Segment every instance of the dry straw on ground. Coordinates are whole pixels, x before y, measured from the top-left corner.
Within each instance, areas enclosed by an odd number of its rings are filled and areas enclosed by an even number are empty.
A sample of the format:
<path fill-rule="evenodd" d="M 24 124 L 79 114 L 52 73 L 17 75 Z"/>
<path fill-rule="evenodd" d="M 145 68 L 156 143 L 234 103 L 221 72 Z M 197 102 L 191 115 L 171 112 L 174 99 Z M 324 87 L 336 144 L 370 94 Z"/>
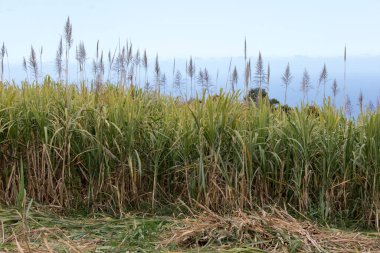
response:
<path fill-rule="evenodd" d="M 170 239 L 165 240 L 163 245 L 168 245 L 174 243 L 189 248 L 196 248 L 202 246 L 216 246 L 220 248 L 231 249 L 235 250 L 240 246 L 254 251 L 279 252 L 380 252 L 380 234 L 366 234 L 319 227 L 308 221 L 299 221 L 294 218 L 285 211 L 273 208 L 268 211 L 261 210 L 257 212 L 246 213 L 241 211 L 237 211 L 231 216 L 221 216 L 207 209 L 201 214 L 177 222 L 177 226 L 173 226 Z"/>

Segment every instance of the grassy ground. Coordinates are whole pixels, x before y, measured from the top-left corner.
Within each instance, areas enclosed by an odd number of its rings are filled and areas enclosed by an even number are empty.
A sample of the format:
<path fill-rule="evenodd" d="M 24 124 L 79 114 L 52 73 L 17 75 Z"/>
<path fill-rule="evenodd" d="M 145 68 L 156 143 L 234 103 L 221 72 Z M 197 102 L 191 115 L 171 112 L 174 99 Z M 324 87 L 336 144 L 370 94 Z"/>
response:
<path fill-rule="evenodd" d="M 28 252 L 29 250 L 33 252 L 124 252 L 128 251 L 135 252 L 151 252 L 156 251 L 156 247 L 159 243 L 159 234 L 166 229 L 171 222 L 170 218 L 162 217 L 151 218 L 133 215 L 127 215 L 121 219 L 117 219 L 102 215 L 94 215 L 91 217 L 86 217 L 78 215 L 64 216 L 39 212 L 34 212 L 26 219 L 26 223 L 23 222 L 22 215 L 15 210 L 1 210 L 1 218 L 3 223 L 4 232 L 0 249 L 6 252 Z"/>
<path fill-rule="evenodd" d="M 142 214 L 126 214 L 119 219 L 99 214 L 95 214 L 91 216 L 71 215 L 67 216 L 59 215 L 55 212 L 41 211 L 37 210 L 20 212 L 14 209 L 0 209 L 0 217 L 2 228 L 1 235 L 0 252 L 380 252 L 380 233 L 363 233 L 324 228 L 319 227 L 307 221 L 299 222 L 283 211 L 272 209 L 268 212 L 264 211 L 249 214 L 240 212 L 230 216 L 219 216 L 206 209 L 198 214 L 190 217 L 179 216 L 175 218 L 168 216 L 150 216 Z"/>

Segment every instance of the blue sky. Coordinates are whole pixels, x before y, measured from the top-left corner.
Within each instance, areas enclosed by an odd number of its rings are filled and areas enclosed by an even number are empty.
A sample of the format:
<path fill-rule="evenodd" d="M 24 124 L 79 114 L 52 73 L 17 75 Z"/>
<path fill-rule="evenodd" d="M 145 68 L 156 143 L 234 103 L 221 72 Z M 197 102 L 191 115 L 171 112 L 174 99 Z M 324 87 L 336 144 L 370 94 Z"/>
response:
<path fill-rule="evenodd" d="M 64 0 L 60 1 L 44 0 L 0 0 L 0 42 L 4 41 L 8 48 L 11 63 L 21 62 L 23 56 L 28 55 L 31 43 L 37 48 L 44 46 L 44 59 L 49 60 L 53 59 L 66 17 L 70 16 L 73 24 L 74 44 L 83 40 L 90 53 L 95 51 L 96 42 L 99 38 L 101 47 L 107 49 L 116 47 L 119 37 L 123 43 L 126 39 L 133 41 L 134 48 L 147 49 L 149 54 L 154 55 L 158 52 L 161 58 L 186 57 L 193 55 L 199 57 L 218 57 L 241 56 L 243 52 L 243 40 L 247 37 L 249 54 L 255 57 L 260 49 L 265 56 L 276 57 L 287 57 L 297 55 L 320 57 L 341 56 L 346 43 L 351 56 L 373 56 L 380 55 L 380 34 L 377 29 L 380 22 L 380 0 L 359 0 L 314 0 L 268 0 L 264 1 L 244 0 L 194 0 L 190 1 L 168 0 L 153 1 L 143 0 L 134 1 L 88 0 Z"/>

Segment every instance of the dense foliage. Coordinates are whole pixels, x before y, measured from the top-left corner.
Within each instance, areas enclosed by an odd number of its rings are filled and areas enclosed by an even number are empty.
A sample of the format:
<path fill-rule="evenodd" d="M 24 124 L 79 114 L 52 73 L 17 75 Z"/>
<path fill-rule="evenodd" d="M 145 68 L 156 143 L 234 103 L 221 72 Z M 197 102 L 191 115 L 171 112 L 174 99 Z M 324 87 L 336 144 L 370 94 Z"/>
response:
<path fill-rule="evenodd" d="M 347 119 L 341 111 L 326 103 L 322 108 L 305 106 L 286 111 L 272 107 L 263 99 L 259 104 L 246 102 L 239 99 L 239 94 L 221 94 L 187 102 L 131 88 L 126 90 L 107 84 L 95 90 L 74 86 L 66 87 L 47 78 L 42 85 L 24 83 L 20 86 L 0 83 L 0 199 L 8 205 L 17 205 L 26 197 L 41 203 L 67 208 L 108 211 L 117 215 L 127 210 L 152 210 L 166 204 L 181 201 L 191 207 L 200 203 L 219 213 L 240 209 L 251 209 L 258 205 L 276 204 L 328 222 L 342 223 L 357 222 L 366 227 L 378 227 L 380 206 L 380 112 L 362 112 L 357 120 Z"/>

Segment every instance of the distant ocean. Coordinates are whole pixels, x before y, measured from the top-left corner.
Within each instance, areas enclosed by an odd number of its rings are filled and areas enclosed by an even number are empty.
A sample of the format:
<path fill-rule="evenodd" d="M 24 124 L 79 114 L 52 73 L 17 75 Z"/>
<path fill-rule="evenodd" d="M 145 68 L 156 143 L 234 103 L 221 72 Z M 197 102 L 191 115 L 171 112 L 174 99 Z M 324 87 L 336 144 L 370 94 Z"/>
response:
<path fill-rule="evenodd" d="M 309 94 L 309 102 L 314 101 L 319 104 L 323 101 L 323 86 L 318 87 L 319 74 L 324 64 L 326 64 L 328 73 L 328 82 L 326 86 L 326 95 L 332 95 L 331 88 L 332 81 L 336 78 L 339 90 L 336 101 L 338 107 L 342 105 L 344 88 L 344 64 L 343 57 L 324 58 L 297 56 L 289 58 L 265 58 L 265 54 L 263 58 L 266 71 L 268 62 L 271 68 L 270 91 L 270 97 L 275 98 L 282 102 L 284 99 L 284 89 L 281 79 L 282 74 L 289 62 L 293 78 L 288 91 L 288 105 L 293 106 L 298 104 L 302 101 L 303 95 L 300 89 L 300 85 L 304 69 L 307 68 L 310 75 L 313 88 Z M 380 56 L 376 57 L 363 56 L 361 57 L 348 57 L 347 64 L 347 92 L 353 105 L 354 113 L 358 111 L 358 97 L 361 89 L 364 97 L 364 104 L 367 105 L 371 102 L 376 106 L 377 100 L 380 96 Z M 228 76 L 230 63 L 231 61 L 231 73 L 235 65 L 238 71 L 239 77 L 237 88 L 243 89 L 244 77 L 244 59 L 241 57 L 233 58 L 193 58 L 196 66 L 196 74 L 202 69 L 207 68 L 210 74 L 212 86 L 211 91 L 216 94 L 221 88 L 230 90 L 229 78 Z M 172 89 L 173 77 L 173 59 L 166 59 L 160 60 L 161 70 L 167 77 L 165 92 L 169 94 L 177 93 Z M 10 77 L 18 83 L 26 78 L 26 74 L 23 70 L 21 60 L 19 64 L 12 64 L 10 67 Z M 45 62 L 42 69 L 44 74 L 50 74 L 54 79 L 56 75 L 53 62 Z M 176 59 L 176 67 L 175 71 L 180 70 L 184 82 L 186 78 L 185 70 L 186 59 Z M 77 73 L 76 62 L 70 63 L 70 81 L 77 82 Z M 153 67 L 154 65 L 154 59 L 149 59 L 149 64 L 148 75 L 151 83 L 154 87 Z M 257 57 L 251 57 L 252 75 L 254 76 L 254 68 L 256 63 Z M 91 64 L 92 60 L 87 60 L 87 69 L 91 69 Z M 6 65 L 4 77 L 10 79 Z M 144 80 L 144 69 L 141 67 L 141 80 Z M 88 79 L 92 79 L 93 74 L 89 71 L 87 74 Z M 199 92 L 201 88 L 194 79 L 195 86 Z M 106 65 L 105 77 L 108 76 L 108 69 Z M 185 94 L 185 87 L 182 87 L 182 93 Z M 254 87 L 253 83 L 250 87 Z M 112 75 L 116 76 L 114 72 Z M 190 86 L 190 80 L 188 82 Z"/>

